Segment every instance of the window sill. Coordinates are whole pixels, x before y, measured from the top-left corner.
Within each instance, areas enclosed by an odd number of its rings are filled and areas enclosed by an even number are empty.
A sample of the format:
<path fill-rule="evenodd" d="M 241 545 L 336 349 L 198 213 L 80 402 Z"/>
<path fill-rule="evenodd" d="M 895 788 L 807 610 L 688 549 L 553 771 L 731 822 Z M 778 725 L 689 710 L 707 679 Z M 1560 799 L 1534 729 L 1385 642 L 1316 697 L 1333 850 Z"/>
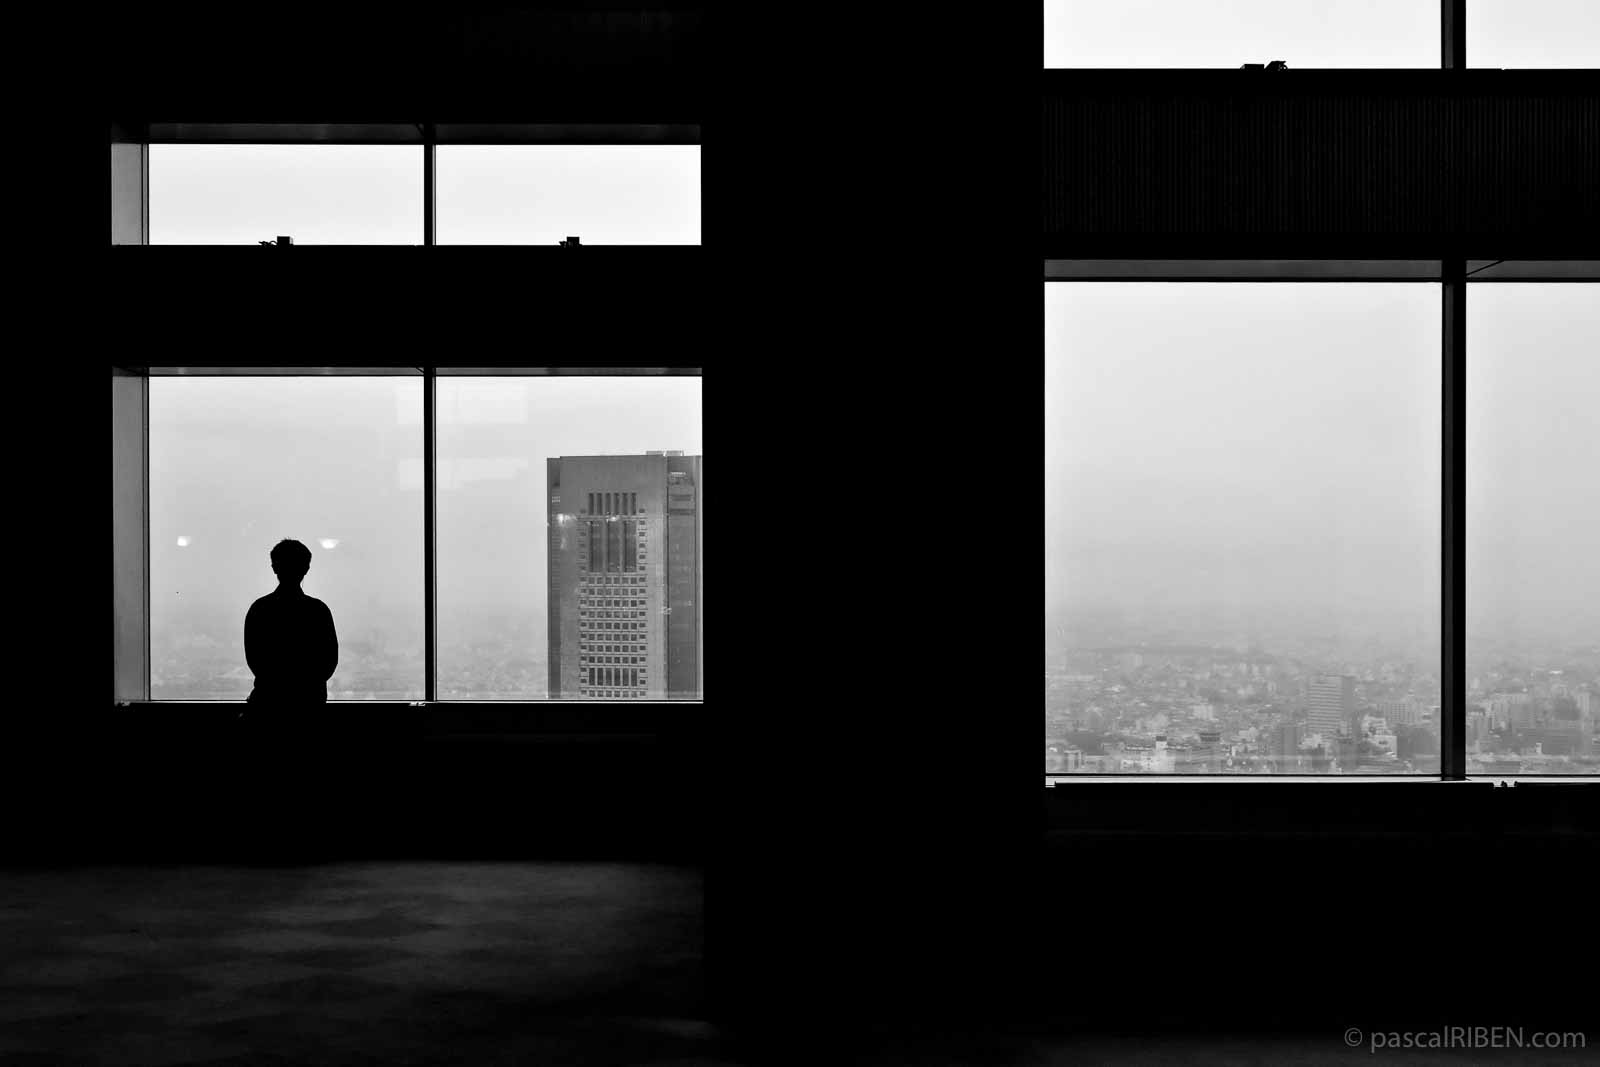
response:
<path fill-rule="evenodd" d="M 1528 776 L 1473 776 L 1460 780 L 1445 780 L 1436 775 L 1213 775 L 1086 775 L 1047 776 L 1046 788 L 1093 783 L 1244 784 L 1263 784 L 1400 783 L 1467 784 L 1510 786 L 1521 784 L 1600 784 L 1600 775 Z"/>

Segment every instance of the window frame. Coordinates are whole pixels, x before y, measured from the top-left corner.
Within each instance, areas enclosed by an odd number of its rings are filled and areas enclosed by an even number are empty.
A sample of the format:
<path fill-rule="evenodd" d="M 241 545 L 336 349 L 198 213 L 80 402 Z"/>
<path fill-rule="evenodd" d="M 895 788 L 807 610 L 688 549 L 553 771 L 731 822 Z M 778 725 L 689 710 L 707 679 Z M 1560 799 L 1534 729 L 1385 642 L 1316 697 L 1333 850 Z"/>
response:
<path fill-rule="evenodd" d="M 1274 774 L 1201 775 L 1045 772 L 1051 786 L 1080 781 L 1453 781 L 1494 779 L 1516 782 L 1596 782 L 1600 774 L 1468 776 L 1466 760 L 1465 568 L 1466 444 L 1465 377 L 1467 352 L 1466 311 L 1468 286 L 1479 282 L 1528 283 L 1600 282 L 1600 261 L 1433 261 L 1432 268 L 1420 269 L 1417 261 L 1353 261 L 1127 260 L 1109 261 L 1044 259 L 1046 285 L 1096 281 L 1229 283 L 1273 281 L 1288 284 L 1316 284 L 1326 282 L 1413 282 L 1440 285 L 1441 295 L 1441 567 L 1441 673 L 1440 770 L 1438 774 L 1358 774 L 1309 776 Z"/>
<path fill-rule="evenodd" d="M 1337 775 L 1241 774 L 1211 775 L 1045 772 L 1047 787 L 1097 782 L 1364 782 L 1503 781 L 1513 783 L 1595 783 L 1600 774 L 1485 776 L 1468 779 L 1466 759 L 1465 571 L 1466 433 L 1465 387 L 1467 283 L 1488 282 L 1600 282 L 1600 260 L 1352 259 L 1315 257 L 1262 259 L 1215 258 L 1066 258 L 1059 243 L 1047 242 L 1041 279 L 1048 285 L 1078 282 L 1276 282 L 1288 284 L 1331 282 L 1418 282 L 1439 284 L 1441 292 L 1441 606 L 1440 772 L 1436 775 L 1355 774 Z M 1440 0 L 1440 70 L 1466 70 L 1466 0 Z M 1046 344 L 1040 316 L 1040 346 Z"/>
<path fill-rule="evenodd" d="M 704 377 L 699 366 L 637 367 L 511 367 L 434 365 L 402 367 L 372 365 L 310 366 L 135 366 L 112 364 L 113 380 L 138 380 L 139 397 L 122 412 L 114 405 L 114 459 L 118 473 L 138 471 L 139 484 L 133 494 L 119 493 L 112 509 L 117 553 L 114 574 L 114 707 L 239 707 L 244 701 L 155 700 L 150 697 L 151 637 L 149 590 L 150 531 L 149 424 L 148 390 L 151 377 L 346 377 L 351 376 L 418 377 L 422 379 L 423 490 L 424 699 L 412 701 L 328 701 L 341 709 L 465 707 L 535 711 L 545 709 L 620 703 L 683 707 L 704 705 L 702 672 L 699 698 L 644 700 L 636 697 L 481 700 L 441 699 L 437 697 L 437 443 L 436 396 L 439 377 L 540 377 L 545 376 Z M 138 602 L 137 618 L 127 619 L 120 607 L 130 597 Z M 139 573 L 126 563 L 136 542 Z M 624 732 L 637 733 L 651 727 L 623 722 Z M 559 712 L 529 719 L 568 722 Z M 137 425 L 137 440 L 128 440 L 134 433 L 116 420 Z M 696 592 L 697 605 L 703 598 L 703 577 Z M 135 510 L 125 498 L 130 496 L 138 502 Z M 130 649 L 140 657 L 130 664 Z M 699 649 L 703 655 L 703 621 Z"/>
<path fill-rule="evenodd" d="M 107 239 L 112 246 L 150 246 L 150 146 L 159 144 L 392 145 L 422 147 L 423 191 L 422 245 L 321 245 L 325 248 L 398 248 L 437 247 L 437 149 L 442 145 L 694 145 L 703 147 L 699 123 L 469 123 L 416 121 L 351 123 L 276 123 L 182 122 L 111 123 L 109 142 L 110 224 Z M 601 244 L 602 248 L 696 248 L 700 245 L 635 245 Z M 490 246 L 451 243 L 452 248 L 546 247 L 537 245 Z M 238 247 L 233 245 L 177 244 L 160 247 L 191 248 Z"/>

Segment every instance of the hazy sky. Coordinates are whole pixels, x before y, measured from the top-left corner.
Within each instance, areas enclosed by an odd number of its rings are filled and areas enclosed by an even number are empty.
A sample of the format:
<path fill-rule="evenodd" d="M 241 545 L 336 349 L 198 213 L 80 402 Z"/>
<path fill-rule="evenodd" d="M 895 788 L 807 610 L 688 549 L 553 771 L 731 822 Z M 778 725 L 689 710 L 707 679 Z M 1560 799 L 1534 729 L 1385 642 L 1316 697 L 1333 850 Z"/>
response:
<path fill-rule="evenodd" d="M 416 146 L 370 145 L 159 145 L 150 146 L 151 244 L 251 244 L 289 234 L 297 244 L 421 244 L 423 239 L 423 150 Z"/>
<path fill-rule="evenodd" d="M 1470 285 L 1468 304 L 1468 630 L 1499 640 L 1516 637 L 1542 641 L 1569 634 L 1573 644 L 1600 642 L 1600 284 L 1499 284 Z"/>
<path fill-rule="evenodd" d="M 1440 62 L 1440 0 L 1052 0 L 1046 0 L 1044 11 L 1044 67 L 1237 67 L 1244 63 L 1284 59 L 1291 69 L 1327 67 L 1438 67 Z M 1468 61 L 1471 66 L 1510 67 L 1593 67 L 1600 64 L 1600 4 L 1592 0 L 1468 0 Z"/>
<path fill-rule="evenodd" d="M 384 645 L 421 628 L 422 584 L 421 378 L 317 377 L 313 378 L 153 378 L 150 385 L 151 555 L 152 615 L 154 629 L 181 624 L 185 612 L 210 607 L 241 623 L 249 602 L 275 588 L 267 553 L 281 537 L 303 540 L 314 552 L 305 590 L 328 601 L 343 639 L 368 636 Z M 450 611 L 513 611 L 536 626 L 535 647 L 544 650 L 546 574 L 545 458 L 563 455 L 626 454 L 659 449 L 700 453 L 700 379 L 696 377 L 541 377 L 533 378 L 442 378 L 439 382 L 438 592 L 442 627 Z"/>
<path fill-rule="evenodd" d="M 1516 68 L 1592 68 L 1600 65 L 1600 4 L 1592 0 L 1467 0 L 1467 54 L 1469 66 Z"/>
<path fill-rule="evenodd" d="M 1232 623 L 1273 607 L 1377 621 L 1437 620 L 1440 487 L 1440 287 L 1429 284 L 1053 284 L 1045 284 L 1046 611 L 1111 606 L 1155 617 L 1170 609 L 1201 606 Z M 1468 625 L 1497 638 L 1600 640 L 1600 333 L 1600 285 L 1479 284 L 1468 289 Z"/>
<path fill-rule="evenodd" d="M 335 145 L 153 145 L 150 164 L 151 243 L 156 244 L 251 244 L 289 234 L 297 244 L 421 244 L 423 239 L 423 149 L 415 146 Z M 536 146 L 440 146 L 438 153 L 438 219 L 440 244 L 554 244 L 572 234 L 587 244 L 700 244 L 700 148 L 696 145 L 544 145 Z"/>
<path fill-rule="evenodd" d="M 439 241 L 443 244 L 554 244 L 569 235 L 578 235 L 585 244 L 699 244 L 701 240 L 700 181 L 700 147 L 696 145 L 441 146 L 438 157 Z"/>
<path fill-rule="evenodd" d="M 1045 284 L 1046 610 L 1116 607 L 1155 618 L 1174 609 L 1205 608 L 1236 623 L 1261 610 L 1323 611 L 1343 619 L 1388 616 L 1403 633 L 1438 611 L 1439 362 L 1440 302 L 1438 286 L 1387 284 L 1051 284 Z"/>
<path fill-rule="evenodd" d="M 536 631 L 541 642 L 545 631 L 547 519 L 545 458 L 567 455 L 638 454 L 648 451 L 679 450 L 691 456 L 701 453 L 701 381 L 698 377 L 610 378 L 441 378 L 438 397 L 440 479 L 438 596 L 441 613 L 481 605 L 537 608 Z"/>

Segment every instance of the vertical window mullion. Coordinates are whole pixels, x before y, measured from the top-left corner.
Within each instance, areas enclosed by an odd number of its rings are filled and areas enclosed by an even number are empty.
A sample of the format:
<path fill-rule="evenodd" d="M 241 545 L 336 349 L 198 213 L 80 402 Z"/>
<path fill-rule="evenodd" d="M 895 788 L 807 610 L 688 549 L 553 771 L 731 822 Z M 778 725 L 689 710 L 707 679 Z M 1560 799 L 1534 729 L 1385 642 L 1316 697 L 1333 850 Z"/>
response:
<path fill-rule="evenodd" d="M 423 182 L 424 200 L 424 246 L 433 246 L 437 244 L 437 137 L 435 124 L 424 124 Z"/>
<path fill-rule="evenodd" d="M 1466 417 L 1465 406 L 1466 304 L 1465 259 L 1456 258 L 1443 261 L 1442 306 L 1442 410 L 1441 563 L 1440 769 L 1443 780 L 1463 780 L 1466 772 L 1465 741 L 1465 479 Z"/>
<path fill-rule="evenodd" d="M 1451 257 L 1442 261 L 1442 443 L 1441 660 L 1439 742 L 1441 779 L 1445 780 L 1465 779 L 1465 453 L 1466 443 L 1465 398 L 1466 260 Z M 1458 70 L 1466 68 L 1466 0 L 1441 0 L 1441 69 Z"/>
<path fill-rule="evenodd" d="M 140 692 L 143 700 L 151 700 L 151 679 L 153 656 L 151 614 L 151 550 L 150 527 L 151 502 L 149 449 L 150 433 L 150 418 L 149 409 L 150 383 L 149 368 L 145 367 L 141 379 L 141 435 L 143 494 L 142 512 L 143 608 L 145 651 Z"/>
<path fill-rule="evenodd" d="M 424 534 L 424 700 L 431 702 L 437 700 L 436 659 L 436 460 L 436 367 L 423 367 L 423 422 L 424 444 L 423 470 Z"/>
<path fill-rule="evenodd" d="M 1466 65 L 1466 0 L 1441 0 L 1441 69 L 1464 69 Z"/>

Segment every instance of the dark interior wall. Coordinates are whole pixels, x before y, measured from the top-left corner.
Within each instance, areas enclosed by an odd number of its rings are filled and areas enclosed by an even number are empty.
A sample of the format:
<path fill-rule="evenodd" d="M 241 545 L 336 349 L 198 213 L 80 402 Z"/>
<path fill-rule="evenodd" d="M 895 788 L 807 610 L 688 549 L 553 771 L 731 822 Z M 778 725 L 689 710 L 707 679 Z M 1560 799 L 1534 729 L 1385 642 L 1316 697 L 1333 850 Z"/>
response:
<path fill-rule="evenodd" d="M 1592 72 L 1523 70 L 1407 71 L 1061 71 L 1045 71 L 1042 118 L 1045 254 L 1066 256 L 1341 257 L 1585 258 L 1600 231 L 1600 206 L 1588 191 L 1600 184 L 1600 95 Z"/>
<path fill-rule="evenodd" d="M 1244 834 L 1055 836 L 1047 844 L 1040 884 L 1046 893 L 1033 939 L 1041 980 L 1033 988 L 1035 1017 L 1138 1029 L 1161 1025 L 1236 1032 L 1293 1029 L 1335 1036 L 1351 1025 L 1369 1031 L 1452 1025 L 1522 1025 L 1536 1030 L 1581 1029 L 1592 1024 L 1592 998 L 1565 961 L 1585 951 L 1587 925 L 1569 894 L 1598 857 L 1593 838 L 1569 832 L 1513 833 L 1482 824 L 1467 831 L 1426 830 L 1389 835 L 1311 834 L 1253 838 Z"/>
<path fill-rule="evenodd" d="M 153 5 L 108 16 L 104 77 L 118 88 L 117 115 L 152 121 L 259 121 L 698 122 L 707 54 L 701 5 L 654 2 L 631 4 L 570 0 L 556 4 L 255 4 L 224 8 L 186 3 Z"/>
<path fill-rule="evenodd" d="M 700 865 L 705 859 L 703 712 L 694 705 L 640 714 L 637 709 L 497 708 L 414 709 L 403 705 L 333 705 L 298 722 L 240 719 L 241 705 L 132 705 L 77 720 L 69 752 L 46 753 L 33 770 L 52 769 L 54 776 L 23 774 L 37 792 L 12 794 L 40 818 L 20 818 L 8 847 L 8 862 L 140 863 L 310 862 L 327 859 L 639 859 Z"/>
<path fill-rule="evenodd" d="M 255 364 L 340 362 L 544 366 L 698 366 L 712 357 L 707 343 L 716 330 L 703 321 L 718 299 L 706 249 L 695 247 L 583 248 L 570 255 L 562 247 L 216 248 L 149 246 L 106 249 L 90 260 L 101 286 L 151 343 L 121 357 L 138 365 L 236 363 Z M 129 323 L 98 320 L 88 327 L 115 332 Z M 628 303 L 628 315 L 615 313 L 621 300 Z"/>
<path fill-rule="evenodd" d="M 54 65 L 38 74 L 51 120 L 41 125 L 47 137 L 61 136 L 63 175 L 50 195 L 62 198 L 60 208 L 26 220 L 57 246 L 68 241 L 83 249 L 104 247 L 110 231 L 110 204 L 103 185 L 110 168 L 106 142 L 112 122 L 129 138 L 150 122 L 469 123 L 704 123 L 714 76 L 703 5 L 662 0 L 633 4 L 580 0 L 551 4 L 312 4 L 299 2 L 222 7 L 185 2 L 110 9 L 44 29 L 18 20 L 18 39 L 49 41 L 39 60 Z M 112 269 L 119 286 L 131 272 Z"/>
<path fill-rule="evenodd" d="M 214 253 L 182 266 L 83 255 L 60 276 L 90 299 L 63 304 L 91 346 L 158 342 L 186 361 L 197 352 L 413 352 L 425 346 L 607 360 L 607 338 L 632 337 L 642 363 L 685 352 L 707 367 L 706 415 L 730 501 L 793 500 L 769 544 L 795 576 L 762 626 L 714 626 L 709 640 L 719 697 L 709 705 L 705 749 L 709 979 L 726 1017 L 775 1021 L 786 1042 L 820 1040 L 838 1025 L 908 1017 L 939 1023 L 1028 1012 L 1057 1019 L 1139 1013 L 1139 992 L 1163 985 L 1201 1017 L 1254 1026 L 1295 981 L 1371 991 L 1472 983 L 1449 955 L 1476 948 L 1420 948 L 1402 965 L 1360 960 L 1348 941 L 1304 932 L 1267 962 L 1211 946 L 1225 914 L 1270 940 L 1310 910 L 1359 927 L 1362 901 L 1393 898 L 1422 941 L 1455 936 L 1469 913 L 1433 905 L 1464 882 L 1507 904 L 1505 925 L 1542 921 L 1541 901 L 1566 894 L 1593 837 L 1565 837 L 1537 818 L 1532 841 L 1505 835 L 1480 869 L 1446 869 L 1444 824 L 1419 816 L 1410 848 L 1353 828 L 1294 851 L 1246 819 L 1217 822 L 1224 840 L 1195 841 L 1171 825 L 1189 809 L 1133 787 L 1107 793 L 1070 842 L 1045 850 L 1038 761 L 1038 693 L 1031 640 L 1038 615 L 1036 558 L 1027 551 L 1040 475 L 1039 102 L 1037 8 L 959 18 L 808 19 L 719 12 L 717 66 L 732 78 L 708 94 L 703 267 L 639 265 L 605 277 L 600 258 L 526 270 L 527 258 L 493 255 L 400 269 L 409 249 L 333 260 L 254 261 Z M 60 810 L 117 811 L 136 791 L 202 771 L 225 782 L 213 749 L 147 747 L 127 759 L 112 736 L 81 757 L 97 727 L 60 697 L 83 660 L 50 645 L 83 629 L 71 604 L 99 602 L 100 584 L 70 576 L 27 654 L 54 683 L 26 691 L 42 717 L 71 729 L 12 808 L 48 829 Z M 53 465 L 21 473 L 75 541 L 51 547 L 52 559 L 95 558 L 104 512 Z M 1234 793 L 1239 809 L 1322 820 L 1346 806 L 1346 784 L 1287 800 L 1281 791 Z M 549 775 L 480 775 L 458 760 L 459 812 L 483 812 L 465 799 L 531 779 L 561 784 L 565 759 Z M 646 816 L 676 773 L 664 758 L 620 794 Z M 102 161 L 110 81 L 84 123 L 87 167 Z M 1555 983 L 1561 948 L 1583 935 L 1564 931 L 1521 951 Z M 427 798 L 428 759 L 420 746 L 401 787 L 367 794 Z M 1155 949 L 1138 958 L 1117 933 L 1130 900 Z M 60 434 L 98 441 L 103 412 L 85 408 L 60 420 Z M 1493 987 L 1506 1003 L 1540 1004 L 1542 987 L 1519 980 Z M 727 605 L 747 582 L 714 562 L 711 583 Z M 905 161 L 936 146 L 935 176 L 912 182 Z M 748 540 L 714 520 L 712 560 Z M 528 843 L 517 805 L 489 825 Z M 1219 1014 L 1230 988 L 1256 1012 Z M 83 250 L 102 246 L 104 227 L 85 226 Z M 1304 960 L 1345 960 L 1317 979 Z M 87 395 L 88 363 L 74 373 L 74 395 Z M 974 489 L 1006 508 L 972 508 Z M 1112 977 L 1072 954 L 1082 946 Z"/>
<path fill-rule="evenodd" d="M 851 1033 L 905 1025 L 967 1029 L 1009 1024 L 1140 1033 L 1156 1027 L 1240 1033 L 1278 1030 L 1336 1035 L 1348 1026 L 1403 1029 L 1442 1025 L 1521 1025 L 1539 1029 L 1580 1029 L 1593 1022 L 1590 995 L 1565 962 L 1586 951 L 1591 910 L 1574 896 L 1600 856 L 1594 786 L 1372 783 L 1080 784 L 1045 795 L 1046 830 L 1009 842 L 970 828 L 952 808 L 982 800 L 953 783 L 984 769 L 975 759 L 952 771 L 948 792 L 931 773 L 902 807 L 903 820 L 810 848 L 802 840 L 739 872 L 746 896 L 782 916 L 741 926 L 765 934 L 759 941 L 730 938 L 716 955 L 727 983 L 713 986 L 735 1015 L 778 1030 L 799 1015 L 798 1005 L 827 1004 L 831 1024 Z M 718 935 L 717 882 L 711 882 L 711 933 Z"/>

